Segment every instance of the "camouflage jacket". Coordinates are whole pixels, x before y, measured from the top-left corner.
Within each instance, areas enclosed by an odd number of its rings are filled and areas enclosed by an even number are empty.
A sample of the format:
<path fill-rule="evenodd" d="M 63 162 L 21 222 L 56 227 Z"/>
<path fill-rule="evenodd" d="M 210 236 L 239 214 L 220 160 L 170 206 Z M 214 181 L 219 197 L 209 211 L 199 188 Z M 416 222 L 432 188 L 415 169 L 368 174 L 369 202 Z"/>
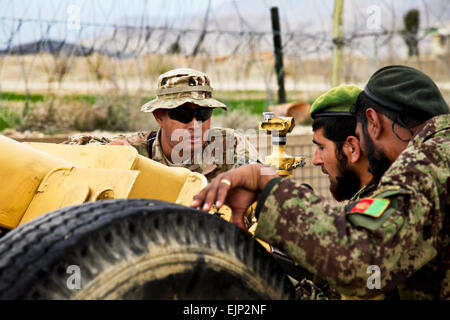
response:
<path fill-rule="evenodd" d="M 376 186 L 372 181 L 362 187 L 349 201 L 356 201 L 363 197 L 367 196 L 365 195 L 370 195 L 375 189 L 376 191 Z"/>
<path fill-rule="evenodd" d="M 248 138 L 235 130 L 227 128 L 211 128 L 209 131 L 209 137 L 207 143 L 203 146 L 202 153 L 198 158 L 199 160 L 189 159 L 192 160 L 185 163 L 173 163 L 163 153 L 160 141 L 160 130 L 156 131 L 156 136 L 152 145 L 151 158 L 153 160 L 169 166 L 184 167 L 192 171 L 204 174 L 209 182 L 216 176 L 221 173 L 245 164 L 258 162 L 262 163 L 259 157 L 256 149 L 250 142 Z M 106 144 L 116 139 L 126 139 L 138 152 L 142 156 L 149 157 L 149 138 L 153 132 L 137 132 L 126 135 L 121 135 L 111 138 L 98 137 L 86 135 L 77 135 L 71 136 L 64 144 L 74 144 L 78 145 L 91 144 Z M 223 140 L 216 144 L 212 143 L 219 137 Z"/>
<path fill-rule="evenodd" d="M 332 206 L 309 189 L 289 179 L 269 183 L 260 195 L 261 206 L 255 236 L 281 249 L 303 267 L 327 281 L 343 295 L 371 298 L 384 293 L 388 293 L 397 288 L 401 299 L 450 299 L 450 227 L 449 223 L 450 181 L 450 115 L 441 115 L 427 121 L 384 175 L 370 198 L 365 198 L 344 206 Z M 374 266 L 379 268 L 379 277 L 372 279 L 372 271 Z M 384 204 L 377 207 L 374 203 Z"/>

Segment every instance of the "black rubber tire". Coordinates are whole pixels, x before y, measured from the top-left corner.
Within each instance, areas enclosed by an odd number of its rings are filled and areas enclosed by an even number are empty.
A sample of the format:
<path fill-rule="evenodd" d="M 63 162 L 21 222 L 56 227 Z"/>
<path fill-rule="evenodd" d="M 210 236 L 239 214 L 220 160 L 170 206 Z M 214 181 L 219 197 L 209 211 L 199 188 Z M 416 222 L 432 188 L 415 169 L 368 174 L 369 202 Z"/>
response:
<path fill-rule="evenodd" d="M 218 217 L 179 205 L 158 201 L 138 199 L 100 201 L 64 208 L 47 214 L 11 231 L 0 240 L 0 299 L 296 299 L 294 288 L 273 258 L 261 245 L 242 230 Z M 80 268 L 81 289 L 69 289 L 67 267 L 74 264 Z"/>

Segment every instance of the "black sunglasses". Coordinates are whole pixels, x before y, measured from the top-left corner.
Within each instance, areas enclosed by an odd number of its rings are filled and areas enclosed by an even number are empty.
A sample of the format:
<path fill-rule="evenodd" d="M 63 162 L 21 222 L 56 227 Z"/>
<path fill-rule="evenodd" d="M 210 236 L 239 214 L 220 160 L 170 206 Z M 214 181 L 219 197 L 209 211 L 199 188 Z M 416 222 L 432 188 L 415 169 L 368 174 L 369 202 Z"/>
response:
<path fill-rule="evenodd" d="M 186 124 L 192 121 L 193 118 L 195 117 L 197 121 L 206 121 L 211 118 L 213 110 L 212 108 L 203 107 L 195 108 L 190 108 L 181 106 L 174 109 L 169 110 L 169 115 L 170 119 L 178 121 Z"/>

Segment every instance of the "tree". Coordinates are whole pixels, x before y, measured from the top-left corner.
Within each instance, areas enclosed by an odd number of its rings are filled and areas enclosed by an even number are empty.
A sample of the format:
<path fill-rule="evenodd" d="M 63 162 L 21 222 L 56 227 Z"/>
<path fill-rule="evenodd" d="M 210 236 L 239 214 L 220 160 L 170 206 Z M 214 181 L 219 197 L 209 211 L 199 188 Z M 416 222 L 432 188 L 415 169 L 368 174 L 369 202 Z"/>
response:
<path fill-rule="evenodd" d="M 408 56 L 419 56 L 418 41 L 418 36 L 417 38 L 420 22 L 420 14 L 419 10 L 415 9 L 411 9 L 405 14 L 403 18 L 404 22 L 404 30 L 402 30 L 402 36 L 408 48 Z"/>

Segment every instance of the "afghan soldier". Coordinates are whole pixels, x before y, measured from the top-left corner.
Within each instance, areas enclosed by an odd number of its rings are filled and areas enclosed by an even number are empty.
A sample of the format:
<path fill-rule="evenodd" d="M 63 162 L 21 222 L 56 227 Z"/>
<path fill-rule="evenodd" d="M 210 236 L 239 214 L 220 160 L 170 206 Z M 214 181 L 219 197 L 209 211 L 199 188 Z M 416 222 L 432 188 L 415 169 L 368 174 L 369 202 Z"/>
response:
<path fill-rule="evenodd" d="M 260 174 L 263 165 L 250 165 L 241 167 L 220 175 L 196 196 L 192 206 L 208 210 L 214 202 L 218 208 L 225 202 L 233 209 L 233 222 L 242 228 L 242 212 L 259 194 L 256 214 L 259 218 L 256 230 L 256 236 L 280 248 L 303 267 L 327 281 L 344 295 L 371 298 L 381 294 L 393 295 L 395 291 L 401 299 L 450 299 L 450 226 L 449 217 L 450 193 L 450 121 L 449 108 L 433 81 L 420 71 L 404 66 L 388 66 L 377 71 L 370 79 L 363 92 L 359 95 L 354 110 L 357 121 L 356 133 L 360 140 L 362 149 L 369 159 L 369 168 L 378 186 L 369 196 L 344 206 L 332 206 L 309 189 L 288 179 L 282 179 L 264 170 L 265 175 Z"/>
<path fill-rule="evenodd" d="M 330 90 L 317 98 L 314 102 L 311 108 L 310 114 L 313 119 L 313 142 L 316 146 L 312 163 L 317 166 L 321 166 L 323 173 L 328 175 L 330 182 L 330 190 L 334 198 L 338 201 L 356 199 L 372 190 L 374 186 L 371 182 L 372 176 L 368 170 L 369 165 L 367 159 L 361 150 L 359 140 L 355 137 L 356 123 L 355 115 L 350 112 L 350 108 L 355 102 L 362 89 L 353 85 L 342 85 Z"/>
<path fill-rule="evenodd" d="M 212 90 L 209 77 L 205 74 L 193 69 L 181 68 L 172 70 L 161 75 L 158 80 L 157 97 L 142 106 L 141 111 L 153 114 L 160 128 L 157 132 L 139 132 L 125 136 L 121 136 L 111 139 L 82 135 L 76 135 L 69 138 L 68 144 L 94 144 L 92 143 L 131 145 L 135 147 L 140 154 L 168 166 L 181 166 L 205 175 L 209 181 L 220 173 L 245 164 L 260 162 L 256 149 L 245 136 L 232 129 L 224 128 L 210 128 L 211 116 L 214 108 L 228 109 L 225 105 L 212 97 Z"/>
<path fill-rule="evenodd" d="M 355 200 L 371 192 L 376 186 L 371 183 L 372 177 L 368 170 L 369 165 L 367 159 L 361 150 L 359 140 L 355 137 L 356 123 L 356 118 L 350 111 L 351 106 L 355 103 L 362 89 L 353 85 L 342 85 L 331 89 L 317 98 L 312 105 L 310 115 L 313 119 L 313 143 L 317 146 L 312 160 L 313 165 L 321 166 L 323 173 L 328 175 L 330 182 L 330 190 L 333 196 L 337 201 L 350 200 Z M 310 279 L 305 278 L 296 286 L 298 295 L 302 299 L 338 298 L 341 296 L 324 281 L 316 278 Z"/>

